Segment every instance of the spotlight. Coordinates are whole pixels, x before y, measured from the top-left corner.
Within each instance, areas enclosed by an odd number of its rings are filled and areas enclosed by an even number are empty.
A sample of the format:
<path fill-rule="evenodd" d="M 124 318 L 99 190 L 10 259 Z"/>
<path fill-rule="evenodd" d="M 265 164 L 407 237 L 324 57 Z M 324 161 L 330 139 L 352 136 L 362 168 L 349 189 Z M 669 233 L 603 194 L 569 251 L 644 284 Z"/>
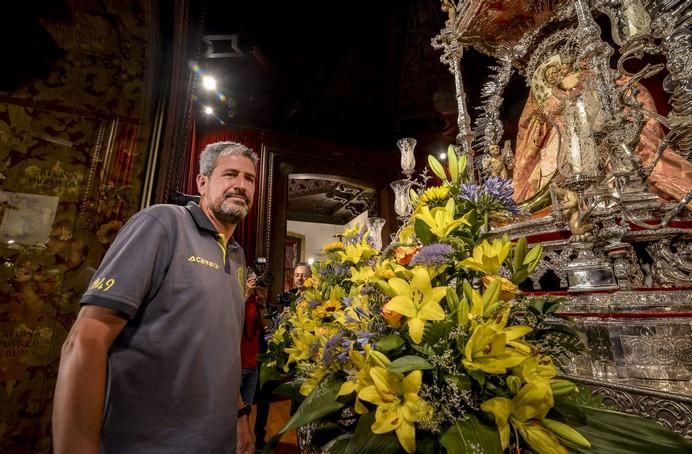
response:
<path fill-rule="evenodd" d="M 204 113 L 209 115 L 213 114 L 213 110 L 212 107 L 207 106 L 205 107 L 204 108 Z"/>
<path fill-rule="evenodd" d="M 308 265 L 310 265 L 314 264 L 315 260 L 313 257 L 309 257 L 307 261 Z"/>
<path fill-rule="evenodd" d="M 211 91 L 216 90 L 217 85 L 216 81 L 214 77 L 208 76 L 206 76 L 206 75 L 202 77 L 202 85 L 206 90 Z"/>
<path fill-rule="evenodd" d="M 446 160 L 447 155 L 446 152 L 442 152 L 438 155 L 440 160 L 442 161 Z"/>

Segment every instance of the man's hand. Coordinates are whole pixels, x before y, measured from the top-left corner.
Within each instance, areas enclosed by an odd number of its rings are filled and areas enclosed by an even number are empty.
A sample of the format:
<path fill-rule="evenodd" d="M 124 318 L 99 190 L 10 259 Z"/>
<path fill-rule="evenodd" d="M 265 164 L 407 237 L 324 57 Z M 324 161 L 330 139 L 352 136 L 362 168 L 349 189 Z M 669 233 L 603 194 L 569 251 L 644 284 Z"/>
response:
<path fill-rule="evenodd" d="M 255 454 L 255 441 L 254 436 L 249 426 L 249 415 L 245 415 L 238 418 L 237 425 L 237 439 L 236 454 Z"/>

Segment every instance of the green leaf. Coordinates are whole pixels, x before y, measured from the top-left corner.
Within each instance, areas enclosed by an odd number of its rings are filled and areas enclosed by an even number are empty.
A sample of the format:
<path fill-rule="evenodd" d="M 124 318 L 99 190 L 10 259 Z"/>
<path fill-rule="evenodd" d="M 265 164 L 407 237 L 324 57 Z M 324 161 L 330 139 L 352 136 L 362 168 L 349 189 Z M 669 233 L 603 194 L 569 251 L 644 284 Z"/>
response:
<path fill-rule="evenodd" d="M 417 218 L 414 222 L 414 230 L 417 236 L 423 244 L 428 244 L 432 243 L 435 239 L 435 235 L 430 231 L 430 227 L 423 221 Z"/>
<path fill-rule="evenodd" d="M 692 441 L 653 421 L 641 417 L 607 409 L 593 407 L 577 404 L 574 399 L 565 398 L 557 400 L 554 408 L 563 418 L 563 422 L 577 430 L 589 440 L 592 446 L 591 451 L 572 448 L 577 452 L 601 452 L 611 454 L 647 454 L 655 452 L 670 454 L 689 454 L 692 450 Z"/>
<path fill-rule="evenodd" d="M 260 387 L 266 383 L 270 381 L 282 381 L 286 380 L 286 376 L 282 374 L 277 368 L 272 366 L 270 367 L 266 366 L 263 362 L 260 369 Z"/>
<path fill-rule="evenodd" d="M 474 416 L 469 415 L 464 419 L 458 421 L 447 430 L 440 440 L 442 444 L 449 454 L 464 453 L 481 452 L 485 454 L 502 454 L 499 434 L 496 429 L 482 423 Z"/>
<path fill-rule="evenodd" d="M 292 399 L 296 399 L 300 400 L 304 397 L 299 393 L 300 385 L 293 382 L 287 382 L 279 385 L 274 389 L 273 393 L 277 395 L 282 395 L 291 397 Z"/>
<path fill-rule="evenodd" d="M 415 370 L 423 370 L 432 369 L 433 367 L 429 362 L 422 358 L 418 356 L 412 355 L 408 355 L 399 358 L 393 361 L 389 366 L 389 370 L 394 373 L 399 374 L 403 374 L 410 371 Z"/>
<path fill-rule="evenodd" d="M 390 454 L 396 453 L 399 448 L 398 440 L 394 432 L 379 435 L 372 432 L 371 427 L 375 419 L 373 411 L 360 417 L 354 433 L 345 451 L 345 454 L 358 454 L 367 453 Z"/>
<path fill-rule="evenodd" d="M 400 336 L 396 335 L 386 335 L 379 339 L 375 344 L 376 350 L 383 352 L 386 352 L 394 350 L 400 347 L 405 343 L 404 339 Z"/>
<path fill-rule="evenodd" d="M 338 392 L 344 380 L 332 379 L 328 378 L 320 382 L 305 399 L 285 426 L 279 431 L 277 435 L 282 435 L 287 432 L 296 428 L 313 422 L 344 407 L 344 404 L 336 400 Z"/>

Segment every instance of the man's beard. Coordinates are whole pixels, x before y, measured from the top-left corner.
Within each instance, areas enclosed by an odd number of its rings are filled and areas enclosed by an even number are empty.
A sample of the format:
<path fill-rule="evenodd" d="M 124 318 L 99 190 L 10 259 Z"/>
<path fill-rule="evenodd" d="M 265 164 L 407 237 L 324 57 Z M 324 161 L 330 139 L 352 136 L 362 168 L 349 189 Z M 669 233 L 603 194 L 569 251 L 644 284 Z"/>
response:
<path fill-rule="evenodd" d="M 216 219 L 223 223 L 226 223 L 236 225 L 240 223 L 247 215 L 249 210 L 249 205 L 246 200 L 246 205 L 240 205 L 232 202 L 228 204 L 225 203 L 226 197 L 219 202 L 211 207 L 211 210 Z"/>

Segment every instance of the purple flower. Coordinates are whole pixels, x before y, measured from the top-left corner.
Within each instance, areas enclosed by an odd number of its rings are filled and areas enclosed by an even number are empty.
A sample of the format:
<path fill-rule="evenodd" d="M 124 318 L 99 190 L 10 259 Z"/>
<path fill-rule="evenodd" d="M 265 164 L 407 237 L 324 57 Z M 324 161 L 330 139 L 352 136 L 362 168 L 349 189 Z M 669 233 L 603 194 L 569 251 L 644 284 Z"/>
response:
<path fill-rule="evenodd" d="M 438 266 L 448 262 L 448 258 L 454 251 L 452 247 L 448 244 L 436 243 L 421 248 L 413 258 L 410 263 L 413 266 L 417 265 Z"/>
<path fill-rule="evenodd" d="M 321 301 L 317 300 L 311 300 L 309 303 L 309 307 L 310 309 L 314 309 L 321 305 L 322 303 Z"/>
<path fill-rule="evenodd" d="M 466 183 L 461 185 L 460 190 L 458 197 L 464 200 L 466 200 L 474 204 L 478 202 L 479 193 L 481 192 L 480 186 L 476 184 Z"/>
<path fill-rule="evenodd" d="M 513 193 L 513 189 L 509 180 L 496 176 L 492 176 L 487 178 L 484 184 L 484 189 L 485 193 L 494 198 L 503 206 L 505 210 L 509 211 L 514 214 L 519 213 L 519 209 L 512 197 Z"/>
<path fill-rule="evenodd" d="M 322 360 L 324 365 L 328 367 L 334 357 L 335 354 L 338 353 L 337 349 L 341 346 L 343 338 L 343 334 L 339 333 L 327 340 L 325 346 Z"/>
<path fill-rule="evenodd" d="M 480 211 L 490 213 L 501 211 L 508 211 L 513 214 L 519 214 L 519 209 L 512 197 L 513 193 L 513 189 L 510 181 L 496 176 L 490 176 L 482 185 L 472 184 L 463 184 L 458 195 L 459 199 L 468 201 L 474 205 Z"/>

